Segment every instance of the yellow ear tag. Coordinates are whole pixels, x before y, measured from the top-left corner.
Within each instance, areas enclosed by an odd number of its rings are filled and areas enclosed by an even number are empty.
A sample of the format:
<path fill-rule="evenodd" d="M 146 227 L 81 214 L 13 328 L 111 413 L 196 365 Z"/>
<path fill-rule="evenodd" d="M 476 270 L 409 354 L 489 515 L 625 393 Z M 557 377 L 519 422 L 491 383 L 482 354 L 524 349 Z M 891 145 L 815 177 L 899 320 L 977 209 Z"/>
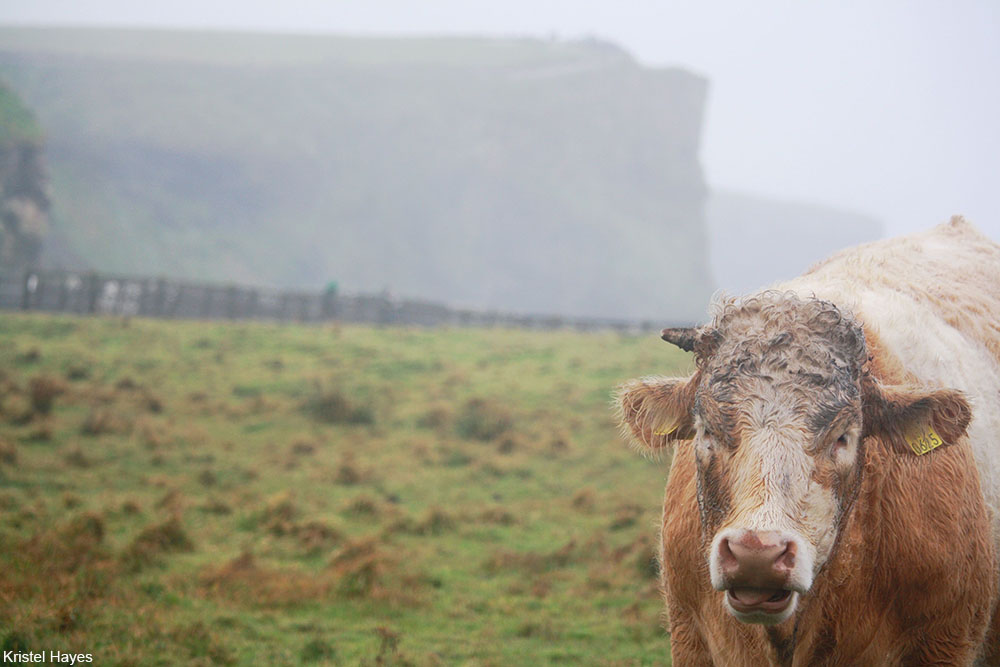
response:
<path fill-rule="evenodd" d="M 929 424 L 920 424 L 903 435 L 911 448 L 916 455 L 923 455 L 944 444 L 942 439 Z"/>
<path fill-rule="evenodd" d="M 669 435 L 674 432 L 677 428 L 677 423 L 663 429 L 654 431 L 653 434 L 659 436 L 665 436 Z"/>

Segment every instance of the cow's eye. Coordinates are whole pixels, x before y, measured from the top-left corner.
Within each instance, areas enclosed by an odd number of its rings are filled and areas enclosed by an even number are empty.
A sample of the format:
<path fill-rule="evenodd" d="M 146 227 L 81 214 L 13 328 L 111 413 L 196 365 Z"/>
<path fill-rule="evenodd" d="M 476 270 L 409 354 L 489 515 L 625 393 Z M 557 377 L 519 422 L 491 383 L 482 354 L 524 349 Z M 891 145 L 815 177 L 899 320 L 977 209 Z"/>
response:
<path fill-rule="evenodd" d="M 833 448 L 835 452 L 844 449 L 848 446 L 848 437 L 846 433 L 839 436 L 839 437 L 835 442 Z"/>

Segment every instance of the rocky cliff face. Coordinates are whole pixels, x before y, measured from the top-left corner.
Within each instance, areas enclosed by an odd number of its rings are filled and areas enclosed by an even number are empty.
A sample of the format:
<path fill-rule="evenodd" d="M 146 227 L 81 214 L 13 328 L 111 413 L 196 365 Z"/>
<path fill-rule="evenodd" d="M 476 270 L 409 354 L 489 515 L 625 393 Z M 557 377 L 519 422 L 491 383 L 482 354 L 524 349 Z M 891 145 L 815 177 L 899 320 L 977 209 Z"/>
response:
<path fill-rule="evenodd" d="M 43 242 L 47 234 L 49 202 L 47 173 L 43 156 L 41 133 L 30 112 L 8 88 L 0 84 L 0 267 L 7 272 L 39 263 Z"/>
<path fill-rule="evenodd" d="M 344 291 L 382 291 L 476 308 L 681 321 L 699 316 L 713 288 L 704 221 L 705 189 L 698 154 L 707 82 L 688 71 L 643 67 L 618 48 L 591 40 L 569 42 L 525 39 L 406 39 L 0 28 L 0 71 L 36 110 L 46 131 L 53 182 L 52 230 L 45 257 L 76 257 L 98 270 L 312 288 L 336 280 Z"/>

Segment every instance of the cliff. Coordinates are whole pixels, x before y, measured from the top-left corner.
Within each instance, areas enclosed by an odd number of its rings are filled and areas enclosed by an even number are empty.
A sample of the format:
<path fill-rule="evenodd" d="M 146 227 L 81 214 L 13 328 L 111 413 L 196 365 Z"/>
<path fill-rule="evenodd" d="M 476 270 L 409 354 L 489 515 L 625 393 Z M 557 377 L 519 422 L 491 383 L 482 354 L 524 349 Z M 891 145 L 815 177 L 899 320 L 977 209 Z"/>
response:
<path fill-rule="evenodd" d="M 697 155 L 707 83 L 684 70 L 644 68 L 616 47 L 592 40 L 571 42 L 517 39 L 391 39 L 153 31 L 0 28 L 0 72 L 32 106 L 47 132 L 53 185 L 51 240 L 45 253 L 50 264 L 85 264 L 104 271 L 164 274 L 181 277 L 315 288 L 335 279 L 344 291 L 381 290 L 465 306 L 558 314 L 656 318 L 673 321 L 700 317 L 712 288 L 703 208 L 706 192 Z"/>

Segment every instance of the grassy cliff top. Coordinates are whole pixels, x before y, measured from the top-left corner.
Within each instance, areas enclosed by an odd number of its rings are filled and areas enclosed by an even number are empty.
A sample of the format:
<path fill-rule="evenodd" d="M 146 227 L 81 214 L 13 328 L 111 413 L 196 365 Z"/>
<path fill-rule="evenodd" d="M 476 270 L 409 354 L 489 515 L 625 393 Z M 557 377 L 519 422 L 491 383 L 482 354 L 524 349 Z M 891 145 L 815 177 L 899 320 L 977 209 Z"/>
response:
<path fill-rule="evenodd" d="M 413 64 L 506 67 L 558 62 L 635 63 L 630 55 L 616 45 L 593 38 L 568 41 L 554 39 L 432 36 L 363 36 L 235 32 L 208 30 L 182 30 L 98 28 L 8 27 L 0 27 L 0 50 L 24 53 L 40 53 L 154 60 L 211 62 L 217 64 L 311 64 L 333 62 L 369 65 L 409 63 Z"/>
<path fill-rule="evenodd" d="M 33 113 L 10 88 L 0 81 L 0 146 L 23 142 L 40 143 L 43 138 L 43 133 Z"/>

